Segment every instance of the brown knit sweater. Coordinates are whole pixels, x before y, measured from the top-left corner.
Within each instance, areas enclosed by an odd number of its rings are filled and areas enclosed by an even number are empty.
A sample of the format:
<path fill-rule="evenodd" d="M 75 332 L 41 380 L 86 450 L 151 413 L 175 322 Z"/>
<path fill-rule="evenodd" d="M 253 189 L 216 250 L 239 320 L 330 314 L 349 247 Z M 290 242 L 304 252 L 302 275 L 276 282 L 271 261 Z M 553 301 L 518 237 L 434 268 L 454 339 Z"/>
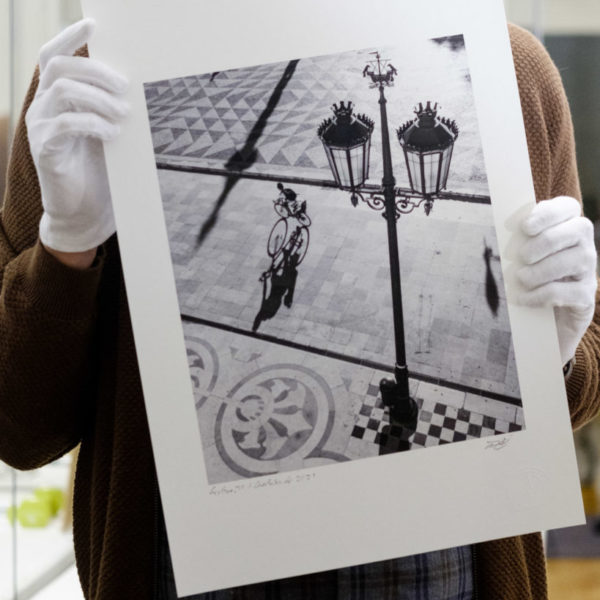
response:
<path fill-rule="evenodd" d="M 21 117 L 14 142 L 0 224 L 0 433 L 0 459 L 20 469 L 35 469 L 57 458 L 81 442 L 74 498 L 74 536 L 78 570 L 87 600 L 139 599 L 152 600 L 156 524 L 160 513 L 155 471 L 116 237 L 106 242 L 94 266 L 85 272 L 68 269 L 45 252 L 38 240 L 38 223 L 42 212 L 38 182 L 29 151 L 26 128 Z M 540 200 L 564 194 L 579 197 L 571 119 L 559 75 L 543 48 L 529 33 L 512 26 L 510 30 L 537 196 Z M 477 544 L 475 558 L 479 597 L 492 600 L 539 600 L 547 597 L 544 558 L 539 534 Z M 574 428 L 592 417 L 599 407 L 600 311 L 577 350 L 577 363 L 568 384 L 568 397 Z M 36 77 L 24 103 L 26 112 L 37 86 Z"/>

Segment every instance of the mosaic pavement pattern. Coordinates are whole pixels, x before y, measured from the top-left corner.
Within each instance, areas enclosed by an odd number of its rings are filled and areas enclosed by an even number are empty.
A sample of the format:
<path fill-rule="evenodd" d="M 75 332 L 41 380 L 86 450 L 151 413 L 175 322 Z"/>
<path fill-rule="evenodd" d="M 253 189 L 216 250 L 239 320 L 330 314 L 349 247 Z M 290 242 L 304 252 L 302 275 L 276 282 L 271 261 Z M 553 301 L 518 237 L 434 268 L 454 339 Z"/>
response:
<path fill-rule="evenodd" d="M 284 173 L 319 179 L 332 179 L 321 143 L 316 134 L 319 124 L 331 115 L 330 106 L 343 100 L 353 100 L 357 111 L 379 120 L 378 94 L 362 76 L 363 67 L 372 57 L 369 49 L 300 60 L 147 83 L 145 90 L 155 154 L 159 163 L 194 166 L 238 169 L 268 173 Z M 409 55 L 396 49 L 387 49 L 384 53 L 402 73 L 396 86 L 388 89 L 388 117 L 392 138 L 396 127 L 414 117 L 413 108 L 420 102 L 431 100 L 441 103 L 443 115 L 455 119 L 459 125 L 460 135 L 455 148 L 450 177 L 452 191 L 487 194 L 487 184 L 465 50 L 451 51 L 449 45 L 423 42 L 421 47 L 412 49 Z M 376 124 L 371 153 L 371 180 L 381 180 L 380 133 Z M 408 185 L 402 153 L 397 140 L 391 139 L 394 162 L 398 167 L 396 175 L 399 185 Z"/>
<path fill-rule="evenodd" d="M 181 312 L 187 315 L 315 348 L 385 364 L 393 363 L 394 349 L 387 241 L 384 218 L 365 206 L 352 208 L 346 193 L 305 186 L 295 187 L 301 198 L 306 199 L 311 220 L 309 248 L 294 277 L 280 283 L 279 296 L 272 279 L 260 280 L 273 263 L 266 250 L 272 227 L 280 218 L 272 207 L 277 190 L 273 182 L 241 180 L 222 197 L 228 185 L 227 178 L 159 170 L 159 174 Z M 401 218 L 398 225 L 408 365 L 412 371 L 482 390 L 516 397 L 520 396 L 505 298 L 489 206 L 452 202 L 438 203 L 429 218 L 418 212 Z M 198 234 L 218 204 L 218 219 L 199 247 Z M 488 303 L 488 276 L 496 282 L 495 306 Z M 486 246 L 491 248 L 491 258 L 483 256 Z M 293 288 L 292 302 L 285 293 Z"/>
<path fill-rule="evenodd" d="M 366 50 L 149 83 L 144 87 L 157 165 L 213 169 L 224 175 L 204 175 L 158 169 L 180 305 L 183 316 L 200 432 L 209 479 L 213 483 L 376 456 L 380 454 L 515 431 L 523 427 L 522 408 L 490 399 L 489 394 L 506 394 L 518 403 L 519 389 L 490 206 L 437 201 L 430 219 L 419 213 L 398 222 L 406 335 L 412 391 L 421 408 L 415 432 L 392 430 L 378 399 L 378 383 L 393 360 L 392 318 L 385 222 L 367 207 L 352 208 L 346 194 L 313 186 L 297 186 L 296 191 L 307 204 L 312 225 L 304 230 L 303 264 L 290 260 L 297 255 L 290 248 L 284 266 L 277 267 L 270 240 L 279 216 L 273 212 L 274 182 L 240 179 L 241 171 L 284 178 L 332 179 L 316 130 L 334 102 L 352 99 L 358 111 L 378 120 L 377 94 L 360 75 L 370 52 Z M 457 120 L 460 130 L 448 183 L 453 192 L 488 193 L 466 53 L 428 41 L 408 52 L 381 49 L 402 75 L 387 93 L 390 129 L 411 118 L 415 103 L 430 100 L 442 103 L 441 114 Z M 376 126 L 372 143 L 371 182 L 381 179 L 380 134 Z M 398 186 L 408 184 L 399 145 L 392 147 Z M 448 389 L 448 380 L 465 390 Z M 202 319 L 206 325 L 192 324 L 189 319 Z M 347 359 L 365 361 L 358 366 Z"/>
<path fill-rule="evenodd" d="M 297 350 L 194 324 L 184 322 L 190 369 L 195 395 L 199 429 L 210 484 L 333 464 L 397 452 L 511 433 L 523 429 L 523 412 L 521 408 L 423 381 L 411 380 L 411 393 L 419 405 L 418 422 L 413 430 L 391 427 L 387 413 L 380 405 L 378 382 L 387 373 L 363 366 L 353 365 L 328 357 L 308 355 Z"/>

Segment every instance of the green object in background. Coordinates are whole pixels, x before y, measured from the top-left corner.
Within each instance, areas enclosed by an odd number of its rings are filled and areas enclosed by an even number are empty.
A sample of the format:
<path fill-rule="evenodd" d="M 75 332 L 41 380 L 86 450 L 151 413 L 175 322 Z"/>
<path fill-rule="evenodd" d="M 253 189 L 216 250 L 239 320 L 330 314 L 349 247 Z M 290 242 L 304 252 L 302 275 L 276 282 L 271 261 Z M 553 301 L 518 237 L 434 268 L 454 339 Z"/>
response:
<path fill-rule="evenodd" d="M 26 499 L 21 504 L 17 510 L 17 519 L 21 526 L 25 528 L 42 528 L 48 525 L 52 517 L 52 508 L 49 502 L 36 499 Z"/>
<path fill-rule="evenodd" d="M 9 507 L 7 511 L 7 517 L 12 526 L 15 521 L 15 517 L 21 526 L 25 528 L 41 528 L 46 527 L 64 505 L 64 493 L 59 488 L 39 488 L 34 491 L 34 496 L 24 500 L 16 510 L 14 506 Z"/>
<path fill-rule="evenodd" d="M 53 517 L 57 515 L 64 503 L 64 495 L 63 491 L 57 488 L 39 488 L 34 490 L 34 494 L 35 498 L 43 502 L 48 502 L 50 506 L 52 515 Z"/>

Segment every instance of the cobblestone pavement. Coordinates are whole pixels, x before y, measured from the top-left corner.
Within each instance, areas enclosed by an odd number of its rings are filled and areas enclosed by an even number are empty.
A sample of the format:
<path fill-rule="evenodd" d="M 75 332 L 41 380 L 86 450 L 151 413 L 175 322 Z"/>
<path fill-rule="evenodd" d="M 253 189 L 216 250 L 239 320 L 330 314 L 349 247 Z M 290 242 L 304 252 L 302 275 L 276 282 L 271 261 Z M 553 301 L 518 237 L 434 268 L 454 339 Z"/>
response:
<path fill-rule="evenodd" d="M 198 421 L 209 483 L 216 484 L 254 476 L 267 475 L 373 457 L 392 452 L 412 450 L 515 432 L 523 428 L 523 408 L 425 382 L 411 380 L 411 392 L 419 407 L 418 422 L 411 428 L 392 426 L 378 396 L 378 382 L 389 373 L 327 357 L 320 356 L 192 323 L 183 322 L 196 395 Z"/>
<path fill-rule="evenodd" d="M 159 170 L 159 174 L 182 314 L 304 346 L 391 366 L 395 357 L 386 225 L 382 216 L 365 205 L 353 209 L 346 193 L 307 186 L 295 188 L 301 198 L 307 200 L 307 213 L 312 221 L 307 253 L 292 278 L 272 284 L 277 272 L 260 282 L 273 264 L 266 250 L 271 229 L 280 217 L 272 209 L 277 190 L 272 182 L 241 180 L 230 190 L 209 233 L 198 246 L 198 236 L 227 185 L 227 178 Z M 439 200 L 428 218 L 418 210 L 398 221 L 407 358 L 410 371 L 432 378 L 516 398 L 520 396 L 500 267 L 490 206 Z M 489 278 L 495 282 L 496 303 L 489 304 Z M 491 252 L 490 258 L 484 256 L 486 246 Z"/>

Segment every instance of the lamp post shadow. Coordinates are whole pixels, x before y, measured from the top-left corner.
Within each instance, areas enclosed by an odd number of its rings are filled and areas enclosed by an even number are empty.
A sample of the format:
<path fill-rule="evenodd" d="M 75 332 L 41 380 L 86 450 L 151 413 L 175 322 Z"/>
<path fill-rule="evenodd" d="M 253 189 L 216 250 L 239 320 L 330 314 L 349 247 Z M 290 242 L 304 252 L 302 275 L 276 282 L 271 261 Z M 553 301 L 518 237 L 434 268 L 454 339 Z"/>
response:
<path fill-rule="evenodd" d="M 270 97 L 265 108 L 249 133 L 244 146 L 230 157 L 225 165 L 226 169 L 233 172 L 227 178 L 223 190 L 215 203 L 211 213 L 202 225 L 197 237 L 196 247 L 200 247 L 217 222 L 219 214 L 230 193 L 241 178 L 239 174 L 255 164 L 258 154 L 256 146 L 258 141 L 262 136 L 272 114 L 278 104 L 284 91 L 296 70 L 299 60 L 292 60 L 288 64 Z"/>
<path fill-rule="evenodd" d="M 484 238 L 484 251 L 483 255 L 486 268 L 486 277 L 485 281 L 486 299 L 489 307 L 494 317 L 496 317 L 499 309 L 499 297 L 498 286 L 491 268 L 491 259 L 498 259 L 493 254 L 492 248 L 486 244 L 488 243 Z"/>
<path fill-rule="evenodd" d="M 410 439 L 417 430 L 418 415 L 414 414 L 409 420 L 404 421 L 401 425 L 393 423 L 385 425 L 379 435 L 379 456 L 390 454 L 409 451 L 411 442 Z"/>

